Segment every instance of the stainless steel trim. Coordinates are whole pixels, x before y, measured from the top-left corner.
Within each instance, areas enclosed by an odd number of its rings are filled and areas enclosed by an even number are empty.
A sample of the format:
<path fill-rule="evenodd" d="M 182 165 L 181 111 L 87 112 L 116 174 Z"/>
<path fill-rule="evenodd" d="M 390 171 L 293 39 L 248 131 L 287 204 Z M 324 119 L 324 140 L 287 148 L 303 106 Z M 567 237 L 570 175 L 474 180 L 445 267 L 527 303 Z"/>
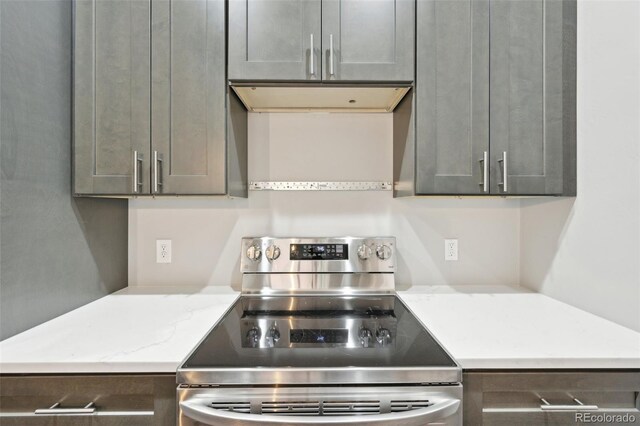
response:
<path fill-rule="evenodd" d="M 459 399 L 444 400 L 429 407 L 403 412 L 379 414 L 366 416 L 299 416 L 291 415 L 285 416 L 239 413 L 239 412 L 219 410 L 208 407 L 208 400 L 200 399 L 181 401 L 178 405 L 185 416 L 205 424 L 220 426 L 231 426 L 240 424 L 249 425 L 288 425 L 295 424 L 299 425 L 332 424 L 377 425 L 390 425 L 399 422 L 405 426 L 422 426 L 431 422 L 452 416 L 459 410 L 461 403 Z"/>
<path fill-rule="evenodd" d="M 507 153 L 505 150 L 502 154 L 502 158 L 497 161 L 502 164 L 502 182 L 498 183 L 499 186 L 502 186 L 503 192 L 508 192 L 508 170 Z"/>
<path fill-rule="evenodd" d="M 479 183 L 482 187 L 483 192 L 487 193 L 489 190 L 489 173 L 488 169 L 489 165 L 488 156 L 488 151 L 484 151 L 483 154 L 483 158 L 478 161 L 482 164 L 482 182 Z"/>
<path fill-rule="evenodd" d="M 139 193 L 139 189 L 142 185 L 140 178 L 139 167 L 140 169 L 143 159 L 143 155 L 139 154 L 137 150 L 134 150 L 133 153 L 133 193 Z"/>
<path fill-rule="evenodd" d="M 373 277 L 371 273 L 382 273 L 389 274 L 392 278 L 396 268 L 396 244 L 395 237 L 342 237 L 306 238 L 255 237 L 244 237 L 241 243 L 241 256 L 240 263 L 243 280 L 248 279 L 247 275 L 255 273 L 292 274 L 287 278 L 280 278 L 284 280 L 303 281 L 309 278 L 300 278 L 300 274 L 367 273 L 366 277 L 373 278 L 372 282 L 377 282 L 377 278 Z M 348 259 L 324 260 L 290 260 L 290 247 L 305 244 L 346 244 L 348 249 Z M 246 255 L 248 248 L 253 245 L 258 245 L 264 253 L 269 246 L 274 245 L 280 248 L 281 254 L 277 260 L 269 261 L 263 258 L 257 261 L 249 259 Z M 357 252 L 360 245 L 366 245 L 375 248 L 382 245 L 388 246 L 391 250 L 391 256 L 384 260 L 373 256 L 366 260 L 359 259 Z M 361 278 L 361 283 L 365 284 L 368 280 Z M 291 288 L 297 288 L 297 284 L 287 286 Z M 370 290 L 378 290 L 377 286 L 373 286 Z M 319 281 L 323 278 L 314 278 Z"/>
<path fill-rule="evenodd" d="M 163 163 L 163 156 L 158 151 L 154 151 L 153 154 L 154 177 L 153 188 L 153 193 L 159 193 L 159 187 L 163 185 L 161 181 L 161 166 Z"/>
<path fill-rule="evenodd" d="M 462 381 L 462 373 L 459 367 L 383 367 L 377 368 L 365 367 L 323 368 L 235 368 L 177 369 L 177 383 L 200 384 L 235 385 L 275 385 L 298 384 L 333 384 L 338 385 L 353 384 L 366 385 L 403 383 L 408 384 L 437 383 L 458 383 Z"/>
<path fill-rule="evenodd" d="M 262 191 L 266 190 L 281 191 L 391 191 L 394 185 L 390 182 L 358 181 L 328 182 L 315 182 L 309 181 L 305 182 L 281 181 L 255 181 L 250 182 L 249 189 L 253 191 Z"/>
<path fill-rule="evenodd" d="M 333 38 L 333 34 L 329 34 L 329 56 L 330 72 L 330 76 L 334 76 L 334 55 Z"/>
<path fill-rule="evenodd" d="M 178 423 L 182 425 L 211 424 L 213 417 L 216 425 L 243 424 L 297 425 L 302 424 L 322 424 L 345 425 L 350 424 L 373 425 L 422 425 L 435 420 L 437 424 L 462 426 L 462 385 L 458 385 L 408 386 L 387 386 L 291 387 L 267 387 L 207 388 L 178 386 L 177 393 L 179 415 Z M 338 404 L 347 405 L 351 403 L 368 404 L 366 413 L 359 412 L 355 408 L 339 414 L 332 409 Z M 287 411 L 283 415 L 272 409 L 261 415 L 265 407 L 282 409 L 287 406 Z M 230 412 L 229 407 L 234 407 L 236 414 L 243 413 L 246 417 L 225 416 Z M 222 418 L 211 412 L 218 409 Z M 418 418 L 410 415 L 406 418 L 396 416 L 412 414 Z M 413 408 L 408 407 L 407 403 L 417 405 Z M 302 411 L 306 416 L 295 416 Z M 293 408 L 288 411 L 287 403 Z M 405 409 L 394 411 L 400 407 Z"/>
<path fill-rule="evenodd" d="M 380 273 L 360 274 L 331 273 L 325 274 L 275 274 L 262 273 L 258 274 L 243 274 L 242 281 L 242 294 L 282 295 L 305 294 L 325 294 L 329 293 L 342 294 L 392 294 L 395 290 L 395 284 L 393 274 Z"/>
<path fill-rule="evenodd" d="M 60 401 L 48 408 L 36 409 L 34 414 L 41 415 L 47 415 L 45 414 L 53 415 L 68 414 L 66 415 L 75 414 L 91 414 L 95 412 L 96 408 L 94 402 L 89 403 L 83 407 L 67 408 L 62 408 Z"/>
<path fill-rule="evenodd" d="M 540 400 L 543 404 L 540 405 L 540 409 L 546 411 L 594 411 L 599 409 L 597 405 L 585 405 L 575 397 L 571 399 L 576 402 L 576 405 L 567 405 L 563 404 L 557 405 L 551 404 L 544 398 L 540 398 Z"/>
<path fill-rule="evenodd" d="M 310 59 L 309 64 L 310 68 L 309 72 L 311 76 L 315 75 L 314 54 L 314 36 L 312 32 L 310 35 Z"/>

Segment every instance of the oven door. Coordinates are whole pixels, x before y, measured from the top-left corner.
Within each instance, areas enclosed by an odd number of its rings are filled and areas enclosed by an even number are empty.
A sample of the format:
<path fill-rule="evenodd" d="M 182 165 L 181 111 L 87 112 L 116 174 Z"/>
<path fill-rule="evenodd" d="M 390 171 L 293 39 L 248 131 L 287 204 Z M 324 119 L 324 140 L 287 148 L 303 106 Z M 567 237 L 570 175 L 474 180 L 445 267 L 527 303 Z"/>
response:
<path fill-rule="evenodd" d="M 273 426 L 316 425 L 328 424 L 333 425 L 389 426 L 401 424 L 407 426 L 443 425 L 452 426 L 462 426 L 462 384 L 441 386 L 365 386 L 323 387 L 258 387 L 236 388 L 217 387 L 207 388 L 182 386 L 178 388 L 178 426 L 205 425 L 224 426 L 235 425 L 269 425 Z"/>

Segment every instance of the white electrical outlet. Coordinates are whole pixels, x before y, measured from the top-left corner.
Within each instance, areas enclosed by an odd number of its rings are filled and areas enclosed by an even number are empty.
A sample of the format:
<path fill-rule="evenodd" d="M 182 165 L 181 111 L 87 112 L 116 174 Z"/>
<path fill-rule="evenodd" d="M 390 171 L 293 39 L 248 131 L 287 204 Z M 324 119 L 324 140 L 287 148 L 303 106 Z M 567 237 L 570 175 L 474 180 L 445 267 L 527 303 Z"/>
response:
<path fill-rule="evenodd" d="M 458 240 L 456 239 L 445 239 L 445 260 L 448 261 L 457 261 L 458 259 Z"/>
<path fill-rule="evenodd" d="M 172 240 L 156 240 L 156 263 L 171 263 L 172 259 Z"/>

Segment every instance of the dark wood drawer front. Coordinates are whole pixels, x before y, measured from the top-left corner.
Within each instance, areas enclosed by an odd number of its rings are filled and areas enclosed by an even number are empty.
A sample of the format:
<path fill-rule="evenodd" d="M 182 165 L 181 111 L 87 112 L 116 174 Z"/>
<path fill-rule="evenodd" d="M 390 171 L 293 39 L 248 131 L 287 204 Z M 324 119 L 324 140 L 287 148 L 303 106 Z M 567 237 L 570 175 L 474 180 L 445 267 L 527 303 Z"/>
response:
<path fill-rule="evenodd" d="M 594 372 L 470 372 L 464 374 L 464 421 L 466 425 L 564 425 L 597 423 L 598 424 L 627 424 L 640 425 L 640 371 Z"/>
<path fill-rule="evenodd" d="M 175 376 L 117 375 L 74 375 L 72 376 L 0 376 L 0 422 L 3 426 L 18 425 L 89 425 L 93 426 L 138 425 L 175 425 Z M 52 407 L 56 403 L 60 404 L 57 408 L 82 408 L 93 402 L 94 411 L 80 414 L 61 414 L 54 412 L 36 415 L 35 410 Z"/>

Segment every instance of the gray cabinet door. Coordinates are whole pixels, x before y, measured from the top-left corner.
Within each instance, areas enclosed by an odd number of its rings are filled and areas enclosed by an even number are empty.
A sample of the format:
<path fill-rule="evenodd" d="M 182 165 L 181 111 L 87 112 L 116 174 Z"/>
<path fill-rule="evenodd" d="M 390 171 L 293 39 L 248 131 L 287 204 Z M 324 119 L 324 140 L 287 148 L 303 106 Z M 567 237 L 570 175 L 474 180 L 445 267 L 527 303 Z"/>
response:
<path fill-rule="evenodd" d="M 115 1 L 77 0 L 75 4 L 74 66 L 74 193 L 79 194 L 101 195 L 149 193 L 150 101 L 150 31 L 149 24 L 150 2 L 145 0 L 127 2 Z M 134 185 L 134 175 L 139 179 L 140 185 Z M 134 161 L 134 153 L 138 154 L 139 161 Z"/>
<path fill-rule="evenodd" d="M 575 136 L 570 128 L 575 127 L 575 78 L 572 54 L 576 50 L 572 34 L 575 30 L 575 2 L 547 0 L 493 0 L 491 6 L 491 78 L 490 87 L 491 192 L 495 194 L 534 195 L 551 195 L 564 193 L 568 180 L 575 180 L 575 173 L 570 170 L 575 165 Z"/>
<path fill-rule="evenodd" d="M 409 82 L 414 80 L 415 6 L 415 0 L 322 0 L 322 47 L 323 53 L 322 70 L 323 80 L 372 81 L 404 81 Z"/>
<path fill-rule="evenodd" d="M 417 4 L 416 145 L 416 194 L 483 194 L 488 192 L 488 182 L 484 186 L 485 170 L 484 153 L 489 151 L 489 119 L 488 112 L 489 88 L 489 0 L 467 0 L 453 1 L 421 0 Z"/>
<path fill-rule="evenodd" d="M 321 0 L 230 0 L 229 5 L 229 56 L 228 71 L 230 80 L 321 80 L 320 58 L 321 34 Z"/>
<path fill-rule="evenodd" d="M 224 194 L 226 190 L 226 155 L 225 148 L 226 126 L 225 103 L 226 99 L 225 60 L 225 2 L 221 0 L 153 0 L 152 17 L 152 147 L 151 194 Z"/>

